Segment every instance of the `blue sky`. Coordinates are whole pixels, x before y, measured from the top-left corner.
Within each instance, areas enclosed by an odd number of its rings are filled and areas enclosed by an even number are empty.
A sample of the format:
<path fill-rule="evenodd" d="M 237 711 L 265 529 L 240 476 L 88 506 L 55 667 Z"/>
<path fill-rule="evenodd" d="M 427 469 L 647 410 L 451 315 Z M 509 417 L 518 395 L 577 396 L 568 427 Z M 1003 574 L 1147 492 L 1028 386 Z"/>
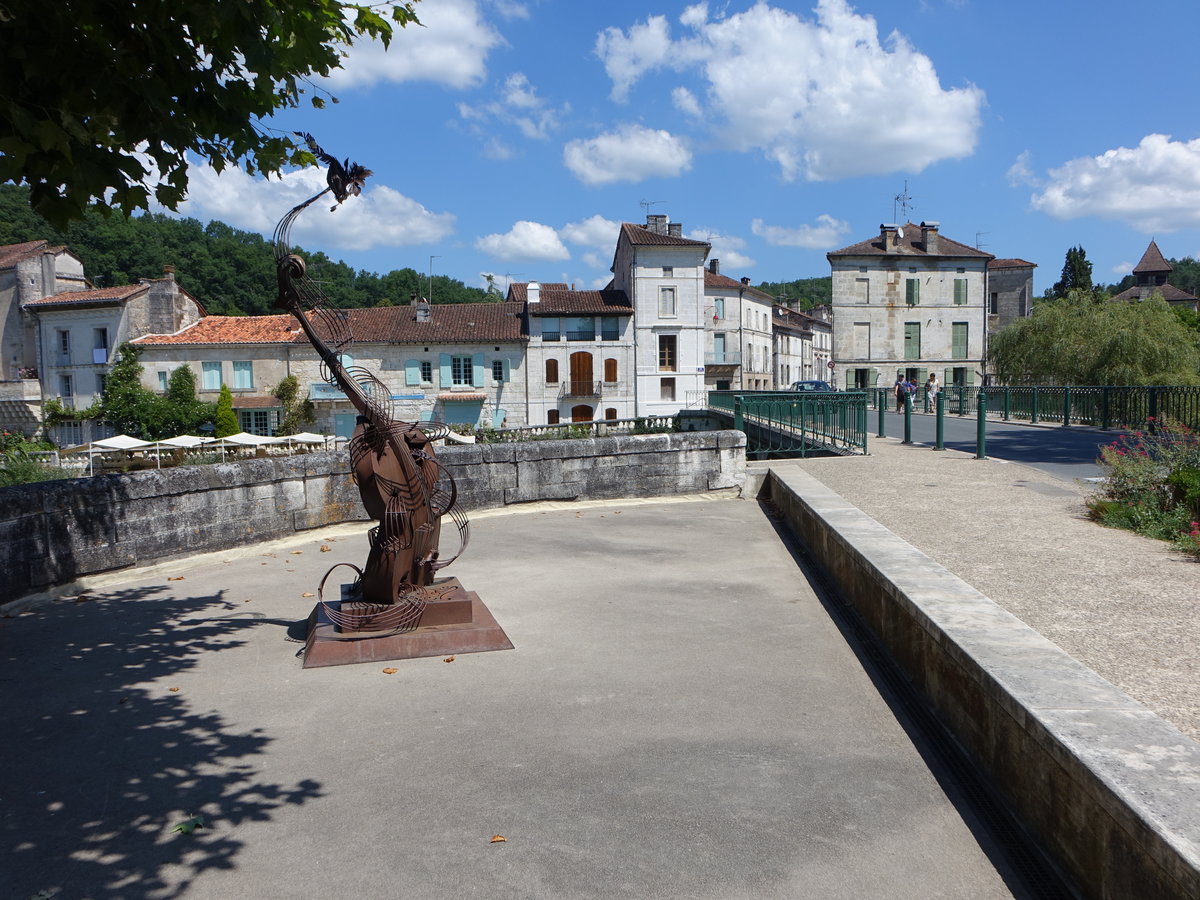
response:
<path fill-rule="evenodd" d="M 499 279 L 561 281 L 592 289 L 607 283 L 618 223 L 643 221 L 647 209 L 683 223 L 684 235 L 712 241 L 723 273 L 757 282 L 829 275 L 825 252 L 868 238 L 898 216 L 894 198 L 908 187 L 912 221 L 937 220 L 944 235 L 1001 256 L 1036 262 L 1035 289 L 1039 294 L 1058 278 L 1067 248 L 1083 245 L 1099 282 L 1116 281 L 1136 263 L 1152 236 L 1167 257 L 1200 256 L 1200 80 L 1190 73 L 1200 21 L 1200 2 L 1175 0 L 1132 5 L 1106 0 L 953 0 L 687 3 L 650 0 L 585 3 L 578 0 L 422 0 L 416 9 L 425 26 L 400 32 L 387 53 L 368 43 L 349 48 L 344 71 L 320 86 L 341 102 L 280 114 L 267 127 L 311 132 L 332 155 L 352 158 L 375 171 L 363 195 L 332 214 L 326 206 L 308 210 L 292 232 L 296 243 L 377 273 L 407 266 L 481 285 L 486 272 Z M 323 172 L 299 171 L 268 181 L 196 166 L 183 214 L 268 234 L 289 206 L 323 186 Z"/>

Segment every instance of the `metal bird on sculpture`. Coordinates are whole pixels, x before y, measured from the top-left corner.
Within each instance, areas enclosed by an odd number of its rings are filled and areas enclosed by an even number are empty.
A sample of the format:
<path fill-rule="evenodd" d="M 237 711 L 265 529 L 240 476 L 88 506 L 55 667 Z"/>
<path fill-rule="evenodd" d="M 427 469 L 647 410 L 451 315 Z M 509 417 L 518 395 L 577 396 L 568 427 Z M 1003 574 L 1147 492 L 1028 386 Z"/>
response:
<path fill-rule="evenodd" d="M 327 189 L 332 191 L 338 204 L 330 208 L 332 212 L 351 195 L 358 196 L 367 177 L 371 176 L 373 172 L 347 158 L 342 162 L 324 150 L 316 141 L 312 135 L 306 132 L 293 132 L 304 139 L 306 145 L 318 159 L 327 165 Z"/>

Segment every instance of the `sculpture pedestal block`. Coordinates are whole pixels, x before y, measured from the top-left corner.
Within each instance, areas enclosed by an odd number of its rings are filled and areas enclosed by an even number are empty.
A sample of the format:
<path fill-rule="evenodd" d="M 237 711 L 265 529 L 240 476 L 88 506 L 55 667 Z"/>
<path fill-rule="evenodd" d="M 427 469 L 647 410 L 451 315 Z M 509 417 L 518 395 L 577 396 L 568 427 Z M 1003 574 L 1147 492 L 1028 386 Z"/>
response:
<path fill-rule="evenodd" d="M 454 586 L 445 596 L 429 601 L 416 624 L 402 631 L 390 632 L 345 632 L 331 620 L 321 604 L 317 604 L 310 615 L 303 667 L 308 668 L 512 649 L 513 645 L 487 608 L 475 592 L 463 589 L 456 579 L 448 579 L 434 587 Z M 352 607 L 355 601 L 349 598 L 349 585 L 342 585 L 343 599 L 330 604 L 338 608 L 344 604 Z"/>

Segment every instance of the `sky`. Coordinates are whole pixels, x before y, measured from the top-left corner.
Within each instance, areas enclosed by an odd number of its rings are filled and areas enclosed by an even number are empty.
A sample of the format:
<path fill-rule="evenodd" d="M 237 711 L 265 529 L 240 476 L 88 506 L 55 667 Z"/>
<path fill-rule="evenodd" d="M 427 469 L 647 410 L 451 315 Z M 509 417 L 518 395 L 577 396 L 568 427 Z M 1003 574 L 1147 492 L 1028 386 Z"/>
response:
<path fill-rule="evenodd" d="M 408 266 L 482 287 L 491 273 L 502 290 L 509 281 L 558 281 L 593 290 L 607 284 L 619 224 L 665 213 L 689 237 L 710 241 L 723 273 L 757 283 L 830 275 L 826 253 L 872 237 L 882 222 L 938 221 L 943 235 L 1001 257 L 1034 261 L 1037 295 L 1059 278 L 1067 248 L 1083 246 L 1097 282 L 1113 283 L 1132 270 L 1153 237 L 1167 258 L 1200 257 L 1200 79 L 1192 71 L 1200 9 L 1196 0 L 1157 0 L 1133 5 L 1112 0 L 950 0 L 685 3 L 666 0 L 423 0 L 415 7 L 423 25 L 398 32 L 388 50 L 368 41 L 347 48 L 344 68 L 311 89 L 339 102 L 279 112 L 264 128 L 310 132 L 328 152 L 374 170 L 362 195 L 330 213 L 328 204 L 310 207 L 292 230 L 293 243 L 378 274 Z M 324 187 L 323 169 L 294 170 L 270 181 L 227 170 L 219 176 L 197 161 L 181 214 L 269 235 L 287 209 Z"/>

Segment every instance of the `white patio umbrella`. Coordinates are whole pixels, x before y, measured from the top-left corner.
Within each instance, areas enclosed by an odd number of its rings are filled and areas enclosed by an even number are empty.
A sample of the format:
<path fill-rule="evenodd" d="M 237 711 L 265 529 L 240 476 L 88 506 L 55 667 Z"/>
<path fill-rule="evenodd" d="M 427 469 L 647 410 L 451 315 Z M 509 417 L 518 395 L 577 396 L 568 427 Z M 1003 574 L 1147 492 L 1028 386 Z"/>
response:
<path fill-rule="evenodd" d="M 94 475 L 94 455 L 114 450 L 125 451 L 144 448 L 152 446 L 154 442 L 144 441 L 125 434 L 121 434 L 113 437 L 91 442 L 88 446 L 89 464 L 89 475 Z"/>
<path fill-rule="evenodd" d="M 161 468 L 161 449 L 191 449 L 212 442 L 213 438 L 200 437 L 191 435 L 181 435 L 171 438 L 165 439 L 155 442 L 154 447 L 158 461 L 158 467 Z"/>

